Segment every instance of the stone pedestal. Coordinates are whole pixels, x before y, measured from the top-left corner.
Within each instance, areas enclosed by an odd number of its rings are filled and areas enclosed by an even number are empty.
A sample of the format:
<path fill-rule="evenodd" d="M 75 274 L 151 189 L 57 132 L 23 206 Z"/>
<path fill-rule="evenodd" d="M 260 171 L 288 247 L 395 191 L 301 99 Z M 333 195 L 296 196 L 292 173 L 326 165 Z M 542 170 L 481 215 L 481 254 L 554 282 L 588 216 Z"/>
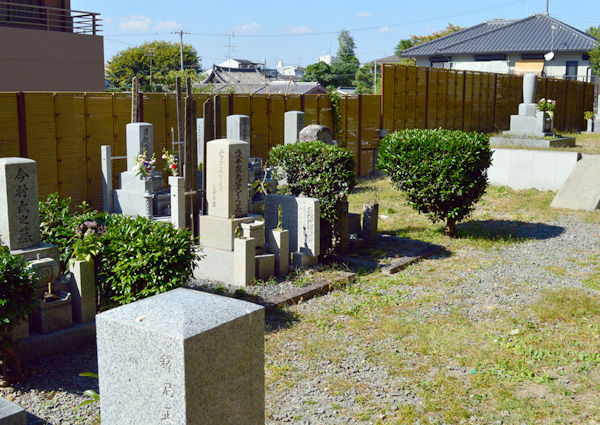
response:
<path fill-rule="evenodd" d="M 271 229 L 268 234 L 269 244 L 269 251 L 275 255 L 275 271 L 276 275 L 281 276 L 287 275 L 289 272 L 290 259 L 289 242 L 289 231 L 287 230 Z"/>
<path fill-rule="evenodd" d="M 0 397 L 0 425 L 26 425 L 27 423 L 26 411 L 19 406 L 5 399 Z"/>
<path fill-rule="evenodd" d="M 363 235 L 365 239 L 367 245 L 372 246 L 377 245 L 378 241 L 378 211 L 379 207 L 378 203 L 373 203 L 369 204 L 364 204 L 363 209 Z"/>
<path fill-rule="evenodd" d="M 94 320 L 96 313 L 96 292 L 95 283 L 94 260 L 88 261 L 76 261 L 70 266 L 71 278 L 72 311 L 74 322 L 83 323 Z"/>
<path fill-rule="evenodd" d="M 64 292 L 58 293 L 60 299 L 53 302 L 46 302 L 42 300 L 37 303 L 39 307 L 33 315 L 33 328 L 38 332 L 44 334 L 67 328 L 73 325 L 73 319 L 71 301 L 71 294 Z"/>
<path fill-rule="evenodd" d="M 265 425 L 264 393 L 264 309 L 258 305 L 192 290 L 180 288 L 101 313 L 96 318 L 100 399 L 103 424 L 126 424 L 130 425 L 173 424 L 202 425 L 227 424 Z"/>
<path fill-rule="evenodd" d="M 185 179 L 182 177 L 169 176 L 168 180 L 170 188 L 171 200 L 171 221 L 174 227 L 178 229 L 183 229 L 186 227 L 185 218 Z"/>

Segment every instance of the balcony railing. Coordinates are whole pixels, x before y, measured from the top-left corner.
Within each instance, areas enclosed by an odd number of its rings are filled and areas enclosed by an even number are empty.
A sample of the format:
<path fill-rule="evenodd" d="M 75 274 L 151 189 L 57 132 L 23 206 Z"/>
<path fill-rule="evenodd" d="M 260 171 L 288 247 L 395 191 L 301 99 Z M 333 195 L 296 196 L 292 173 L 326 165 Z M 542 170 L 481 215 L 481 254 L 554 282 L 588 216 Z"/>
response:
<path fill-rule="evenodd" d="M 100 31 L 101 23 L 100 14 L 96 13 L 56 8 L 29 5 L 0 1 L 0 26 L 8 27 L 21 28 L 74 33 L 79 34 L 97 35 Z"/>

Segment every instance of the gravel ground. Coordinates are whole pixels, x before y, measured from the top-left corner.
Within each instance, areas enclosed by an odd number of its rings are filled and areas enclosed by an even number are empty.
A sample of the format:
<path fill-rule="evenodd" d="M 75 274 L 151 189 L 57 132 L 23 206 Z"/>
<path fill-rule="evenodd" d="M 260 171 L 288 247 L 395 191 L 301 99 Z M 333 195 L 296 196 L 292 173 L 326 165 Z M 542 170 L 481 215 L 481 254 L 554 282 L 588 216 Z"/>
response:
<path fill-rule="evenodd" d="M 600 224 L 584 223 L 572 217 L 563 217 L 557 222 L 544 224 L 538 223 L 524 223 L 511 231 L 512 236 L 530 238 L 528 242 L 505 245 L 496 250 L 487 251 L 465 248 L 451 254 L 458 258 L 467 257 L 483 262 L 485 266 L 468 271 L 448 270 L 446 281 L 435 287 L 424 288 L 417 285 L 404 288 L 404 296 L 418 298 L 426 291 L 437 293 L 440 301 L 420 309 L 416 314 L 420 317 L 443 314 L 456 307 L 461 307 L 475 320 L 481 320 L 481 313 L 490 306 L 509 311 L 515 306 L 527 305 L 538 300 L 542 291 L 548 288 L 571 287 L 584 287 L 582 279 L 594 270 L 589 263 L 589 255 L 600 253 Z M 363 344 L 352 335 L 340 335 L 340 342 L 345 349 L 343 361 L 334 363 L 324 359 L 309 364 L 298 360 L 296 342 L 281 340 L 287 361 L 299 375 L 305 372 L 306 378 L 299 381 L 293 389 L 286 389 L 284 385 L 269 388 L 266 395 L 267 425 L 291 422 L 298 424 L 340 424 L 373 423 L 386 415 L 380 414 L 362 422 L 355 417 L 365 409 L 356 400 L 358 396 L 364 396 L 393 412 L 401 405 L 422 403 L 420 397 L 405 385 L 402 376 L 389 374 L 385 369 L 369 364 Z M 95 355 L 93 349 L 83 349 L 76 353 L 54 356 L 26 366 L 27 381 L 12 387 L 0 389 L 1 396 L 11 398 L 29 412 L 27 424 L 94 424 L 99 412 L 96 404 L 80 409 L 74 407 L 88 398 L 81 393 L 88 388 L 97 389 L 97 384 L 93 379 L 78 377 L 80 372 L 97 370 Z M 291 308 L 291 312 L 301 316 L 337 304 L 353 303 L 352 295 L 344 290 L 307 301 Z M 277 285 L 257 287 L 247 291 L 259 295 L 274 295 L 290 288 L 289 283 L 281 283 Z M 328 387 L 340 376 L 353 383 L 340 394 Z M 195 281 L 190 283 L 190 288 L 215 287 L 217 282 Z M 468 371 L 457 368 L 449 373 L 464 374 Z M 384 346 L 389 342 L 384 340 L 375 343 Z M 267 358 L 267 362 L 276 360 Z"/>

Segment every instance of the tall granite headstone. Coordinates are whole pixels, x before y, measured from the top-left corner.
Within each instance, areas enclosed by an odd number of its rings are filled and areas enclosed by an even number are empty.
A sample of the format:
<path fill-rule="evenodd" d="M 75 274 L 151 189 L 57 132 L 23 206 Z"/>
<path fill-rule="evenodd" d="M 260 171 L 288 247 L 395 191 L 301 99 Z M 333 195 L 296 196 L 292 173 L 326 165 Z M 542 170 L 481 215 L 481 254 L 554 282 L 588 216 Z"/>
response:
<path fill-rule="evenodd" d="M 207 193 L 208 215 L 221 218 L 242 217 L 247 216 L 248 206 L 248 166 L 249 144 L 240 140 L 218 139 L 207 143 L 207 160 L 206 169 L 207 183 L 206 187 Z"/>
<path fill-rule="evenodd" d="M 187 289 L 180 288 L 101 313 L 96 318 L 99 381 L 102 424 L 153 425 L 180 424 L 195 425 L 234 424 L 265 425 L 264 396 L 264 309 L 256 304 Z"/>

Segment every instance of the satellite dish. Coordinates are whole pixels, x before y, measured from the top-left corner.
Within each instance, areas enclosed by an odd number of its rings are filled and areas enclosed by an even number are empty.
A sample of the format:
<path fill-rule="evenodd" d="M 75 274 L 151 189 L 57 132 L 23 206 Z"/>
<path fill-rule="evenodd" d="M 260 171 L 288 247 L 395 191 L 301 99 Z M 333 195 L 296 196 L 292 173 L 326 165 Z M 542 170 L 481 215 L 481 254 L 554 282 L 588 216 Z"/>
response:
<path fill-rule="evenodd" d="M 551 61 L 554 57 L 555 56 L 554 52 L 550 52 L 546 54 L 545 53 L 544 57 L 546 61 Z"/>

